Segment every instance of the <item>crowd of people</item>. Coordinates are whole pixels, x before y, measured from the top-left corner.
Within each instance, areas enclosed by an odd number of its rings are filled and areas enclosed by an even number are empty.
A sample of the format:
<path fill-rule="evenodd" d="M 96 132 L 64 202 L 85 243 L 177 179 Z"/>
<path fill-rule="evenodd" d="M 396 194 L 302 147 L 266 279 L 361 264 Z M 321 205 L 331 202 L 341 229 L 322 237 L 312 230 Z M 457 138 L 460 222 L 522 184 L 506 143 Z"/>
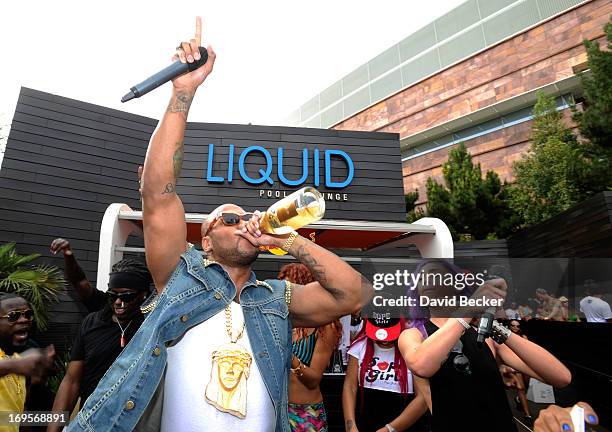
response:
<path fill-rule="evenodd" d="M 535 298 L 531 298 L 526 302 L 519 305 L 515 302 L 510 302 L 508 306 L 504 311 L 505 318 L 509 320 L 522 320 L 527 321 L 533 319 L 537 319 L 555 321 L 569 321 L 576 322 L 583 321 L 597 323 L 612 322 L 612 311 L 609 303 L 603 299 L 605 290 L 601 283 L 597 283 L 592 279 L 586 279 L 583 284 L 585 295 L 580 301 L 577 310 L 571 310 L 569 303 L 569 299 L 565 296 L 556 297 L 543 288 L 537 288 L 535 291 Z"/>
<path fill-rule="evenodd" d="M 495 321 L 490 336 L 480 345 L 474 325 L 485 307 L 475 306 L 451 310 L 446 306 L 428 306 L 425 317 L 368 307 L 373 294 L 371 283 L 339 257 L 295 232 L 275 236 L 260 230 L 261 213 L 248 213 L 236 204 L 225 204 L 213 210 L 201 226 L 201 252 L 186 242 L 185 210 L 176 190 L 183 154 L 182 142 L 189 108 L 197 89 L 212 71 L 216 55 L 209 46 L 207 62 L 201 67 L 174 80 L 171 101 L 149 144 L 141 179 L 146 264 L 129 257 L 114 264 L 107 287 L 92 287 L 67 239 L 55 239 L 50 252 L 63 254 L 66 277 L 89 312 L 74 339 L 67 368 L 50 410 L 74 413 L 66 431 L 223 431 L 328 431 L 327 415 L 320 386 L 326 368 L 342 339 L 341 317 L 353 316 L 354 332 L 348 347 L 342 402 L 345 431 L 517 431 L 505 389 L 511 385 L 519 391 L 519 402 L 527 417 L 531 416 L 524 394 L 529 377 L 559 388 L 570 384 L 571 372 L 554 355 L 521 335 L 519 322 L 533 315 L 526 306 L 510 305 L 505 311 L 510 329 Z M 33 314 L 31 306 L 17 294 L 0 295 L 0 411 L 24 412 L 30 386 L 44 379 L 53 366 L 54 348 L 29 347 Z M 258 280 L 252 268 L 262 246 L 283 249 L 297 261 L 282 268 L 277 279 Z M 568 408 L 550 406 L 533 422 L 537 431 L 572 431 Z M 537 317 L 547 319 L 570 319 L 563 301 L 539 289 Z M 473 288 L 472 296 L 504 301 L 507 289 L 505 279 L 495 278 Z M 200 58 L 201 23 L 198 18 L 194 38 L 180 44 L 175 55 L 182 62 L 192 63 Z M 596 288 L 580 304 L 587 319 L 611 319 Z M 418 271 L 456 274 L 461 270 L 445 260 L 425 260 Z M 460 295 L 453 286 L 436 286 L 439 295 L 451 298 Z M 588 423 L 597 424 L 596 414 L 584 403 Z M 65 425 L 58 422 L 48 425 L 47 432 L 62 430 Z M 423 294 L 432 287 L 418 285 L 417 294 Z M 19 426 L 0 426 L 0 430 L 17 431 Z"/>
<path fill-rule="evenodd" d="M 530 342 L 521 329 L 521 319 L 508 319 L 509 334 L 487 340 L 488 351 L 476 346 L 477 319 L 435 318 L 439 313 L 432 311 L 432 318 L 422 321 L 395 317 L 386 309 L 366 308 L 368 312 L 362 319 L 358 313 L 352 316 L 352 329 L 344 328 L 338 319 L 322 326 L 292 328 L 287 405 L 288 431 L 328 431 L 327 418 L 320 383 L 343 334 L 351 333 L 342 397 L 346 431 L 404 431 L 485 430 L 494 424 L 496 430 L 516 430 L 510 408 L 506 400 L 505 389 L 514 388 L 517 392 L 517 407 L 525 413 L 524 421 L 534 425 L 525 393 L 530 376 L 563 388 L 572 378 L 564 365 L 542 348 Z M 94 288 L 80 267 L 68 240 L 58 238 L 51 243 L 51 252 L 63 254 L 65 274 L 79 299 L 90 312 L 83 321 L 71 349 L 69 363 L 52 405 L 53 412 L 78 412 L 143 323 L 146 312 L 141 307 L 150 293 L 153 279 L 146 265 L 137 259 L 127 257 L 113 265 L 107 292 Z M 4 293 L 0 300 L 4 320 L 0 322 L 1 348 L 4 359 L 0 364 L 0 410 L 23 412 L 26 408 L 27 389 L 42 380 L 53 364 L 53 348 L 33 348 L 30 336 L 34 313 L 25 300 L 17 295 Z M 311 271 L 305 264 L 294 263 L 283 266 L 277 279 L 288 281 L 295 287 L 315 282 Z M 537 430 L 557 430 L 544 425 L 566 412 L 555 408 L 541 411 L 546 417 Z M 444 261 L 429 261 L 425 266 L 429 272 L 440 266 L 445 271 L 460 271 Z M 200 430 L 209 421 L 200 417 L 183 430 Z M 55 423 L 48 426 L 47 431 L 61 431 L 65 425 Z M 265 431 L 276 429 L 271 422 Z M 594 423 L 597 418 L 593 412 L 590 419 Z"/>

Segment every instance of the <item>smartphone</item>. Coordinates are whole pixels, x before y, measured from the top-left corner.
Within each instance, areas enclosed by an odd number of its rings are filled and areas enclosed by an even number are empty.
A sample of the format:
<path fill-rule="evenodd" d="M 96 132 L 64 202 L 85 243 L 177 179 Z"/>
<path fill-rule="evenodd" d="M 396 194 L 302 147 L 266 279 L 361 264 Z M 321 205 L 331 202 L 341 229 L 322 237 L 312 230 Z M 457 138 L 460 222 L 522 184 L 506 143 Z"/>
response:
<path fill-rule="evenodd" d="M 570 414 L 573 424 L 573 432 L 585 432 L 585 420 L 584 409 L 578 405 L 574 405 L 570 412 Z"/>

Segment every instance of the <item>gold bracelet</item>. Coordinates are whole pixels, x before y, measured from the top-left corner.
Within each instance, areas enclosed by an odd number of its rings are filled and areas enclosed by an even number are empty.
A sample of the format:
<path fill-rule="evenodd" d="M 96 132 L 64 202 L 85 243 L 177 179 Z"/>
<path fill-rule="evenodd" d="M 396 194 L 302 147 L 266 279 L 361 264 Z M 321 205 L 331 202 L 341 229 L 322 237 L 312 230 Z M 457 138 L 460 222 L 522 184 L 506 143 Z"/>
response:
<path fill-rule="evenodd" d="M 295 231 L 293 231 L 286 240 L 284 244 L 281 248 L 283 250 L 287 252 L 288 252 L 296 238 L 297 238 L 299 234 Z"/>
<path fill-rule="evenodd" d="M 301 362 L 302 361 L 298 359 L 299 363 L 298 367 L 294 368 L 290 368 L 291 372 L 296 374 L 299 376 L 297 377 L 302 377 L 304 374 L 303 369 L 304 371 L 305 365 Z"/>

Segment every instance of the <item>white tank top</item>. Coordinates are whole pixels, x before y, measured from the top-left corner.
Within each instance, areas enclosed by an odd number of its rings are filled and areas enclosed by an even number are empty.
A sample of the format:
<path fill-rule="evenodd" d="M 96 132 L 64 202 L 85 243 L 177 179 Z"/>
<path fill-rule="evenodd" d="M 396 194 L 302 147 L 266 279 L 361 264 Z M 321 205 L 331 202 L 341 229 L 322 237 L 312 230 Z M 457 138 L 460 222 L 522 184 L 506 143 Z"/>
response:
<path fill-rule="evenodd" d="M 205 391 L 211 377 L 212 353 L 215 349 L 230 342 L 226 330 L 224 309 L 216 315 L 187 331 L 181 340 L 173 346 L 168 348 L 168 357 L 164 391 L 164 399 L 161 432 L 228 431 L 259 431 L 263 432 L 274 431 L 276 422 L 274 407 L 257 366 L 253 357 L 250 369 L 250 375 L 247 380 L 247 401 L 246 418 L 241 419 L 233 415 L 218 410 L 206 401 Z M 233 333 L 237 334 L 244 321 L 244 316 L 240 305 L 232 301 L 231 310 Z M 243 346 L 252 354 L 252 350 L 246 330 L 237 342 Z"/>

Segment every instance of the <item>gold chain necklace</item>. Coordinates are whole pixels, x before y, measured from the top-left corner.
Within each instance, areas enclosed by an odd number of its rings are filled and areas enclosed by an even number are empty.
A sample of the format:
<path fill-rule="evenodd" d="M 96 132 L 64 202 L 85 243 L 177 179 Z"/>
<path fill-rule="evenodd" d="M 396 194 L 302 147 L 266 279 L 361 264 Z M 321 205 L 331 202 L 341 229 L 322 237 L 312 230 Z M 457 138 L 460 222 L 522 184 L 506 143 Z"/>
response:
<path fill-rule="evenodd" d="M 231 343 L 236 344 L 237 340 L 241 338 L 245 329 L 245 323 L 243 319 L 242 327 L 238 333 L 234 338 L 233 335 L 232 320 L 231 307 L 231 302 L 225 309 L 225 316 L 226 332 L 230 339 Z"/>
<path fill-rule="evenodd" d="M 211 377 L 205 391 L 205 400 L 220 411 L 225 412 L 240 418 L 246 418 L 247 394 L 247 380 L 250 374 L 250 368 L 252 361 L 252 357 L 248 350 L 237 342 L 243 335 L 246 325 L 244 319 L 241 328 L 235 336 L 232 326 L 231 302 L 225 309 L 225 322 L 226 332 L 230 339 L 230 343 L 223 345 L 212 352 Z"/>

